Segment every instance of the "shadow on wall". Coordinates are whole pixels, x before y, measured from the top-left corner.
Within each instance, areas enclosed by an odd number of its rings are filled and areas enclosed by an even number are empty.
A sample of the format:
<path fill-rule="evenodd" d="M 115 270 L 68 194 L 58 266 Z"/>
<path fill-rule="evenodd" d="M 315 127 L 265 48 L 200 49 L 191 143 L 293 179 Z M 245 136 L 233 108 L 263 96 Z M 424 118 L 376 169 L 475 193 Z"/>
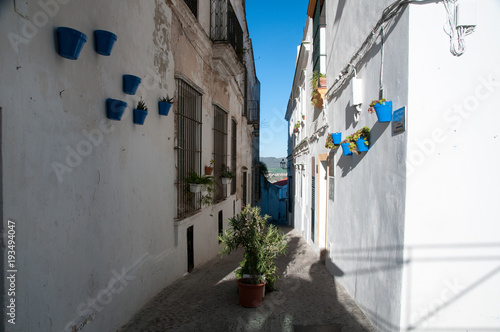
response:
<path fill-rule="evenodd" d="M 444 280 L 444 289 L 437 298 L 432 300 L 427 310 L 420 311 L 416 318 L 405 328 L 395 325 L 381 317 L 375 310 L 360 305 L 361 309 L 375 322 L 377 327 L 385 331 L 410 331 L 422 328 L 428 331 L 432 328 L 422 327 L 442 311 L 480 286 L 496 275 L 500 274 L 500 265 L 496 266 L 500 261 L 500 257 L 494 255 L 479 257 L 472 257 L 467 255 L 459 256 L 449 256 L 450 249 L 460 250 L 469 249 L 472 254 L 478 249 L 490 248 L 492 252 L 500 249 L 500 243 L 482 243 L 472 244 L 468 243 L 458 244 L 435 244 L 408 246 L 397 245 L 366 248 L 353 248 L 337 250 L 333 255 L 336 263 L 344 261 L 364 263 L 376 262 L 377 266 L 357 269 L 346 271 L 333 262 L 332 258 L 328 255 L 327 265 L 330 273 L 335 277 L 366 275 L 392 270 L 402 270 L 404 266 L 420 262 L 442 264 L 453 262 L 491 261 L 493 268 L 467 285 L 461 285 L 456 281 Z M 406 260 L 395 260 L 389 257 L 395 257 L 387 252 L 397 251 L 397 256 L 403 257 L 403 252 L 411 253 Z M 418 252 L 426 253 L 430 250 L 446 252 L 446 255 L 423 255 Z M 463 331 L 463 329 L 440 327 L 439 331 Z M 478 328 L 473 331 L 498 331 L 498 329 L 486 328 Z M 448 294 L 444 299 L 441 294 Z M 410 303 L 407 303 L 408 309 L 410 309 Z M 409 290 L 413 286 L 409 285 Z"/>

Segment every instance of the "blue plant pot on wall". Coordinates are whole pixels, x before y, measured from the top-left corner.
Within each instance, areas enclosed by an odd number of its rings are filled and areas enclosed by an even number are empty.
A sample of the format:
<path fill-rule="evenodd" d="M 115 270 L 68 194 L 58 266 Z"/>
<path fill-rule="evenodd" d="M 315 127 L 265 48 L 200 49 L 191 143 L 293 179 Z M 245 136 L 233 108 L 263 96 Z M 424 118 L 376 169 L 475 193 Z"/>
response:
<path fill-rule="evenodd" d="M 368 146 L 365 145 L 365 140 L 361 138 L 359 138 L 356 142 L 357 148 L 359 152 L 364 152 L 368 151 Z"/>
<path fill-rule="evenodd" d="M 341 143 L 341 144 L 343 151 L 343 155 L 345 156 L 350 155 L 352 154 L 351 150 L 350 152 L 349 143 Z"/>
<path fill-rule="evenodd" d="M 73 60 L 77 60 L 80 53 L 84 45 L 87 40 L 87 36 L 79 31 L 71 28 L 65 27 L 60 27 L 57 29 L 58 47 L 58 51 L 59 55 L 65 58 Z"/>
<path fill-rule="evenodd" d="M 382 105 L 378 103 L 374 105 L 374 107 L 379 122 L 390 122 L 392 118 L 392 101 L 387 101 L 382 104 Z"/>
<path fill-rule="evenodd" d="M 95 30 L 94 33 L 95 45 L 95 49 L 97 53 L 105 56 L 110 56 L 113 46 L 117 39 L 117 35 L 113 33 L 108 31 L 102 30 Z"/>
<path fill-rule="evenodd" d="M 342 140 L 342 134 L 340 133 L 333 133 L 331 134 L 333 142 L 336 145 L 340 144 Z"/>
<path fill-rule="evenodd" d="M 136 92 L 141 82 L 141 78 L 138 77 L 133 75 L 123 75 L 123 89 L 124 93 L 131 95 L 135 95 Z"/>
<path fill-rule="evenodd" d="M 110 98 L 108 98 L 106 102 L 107 106 L 107 117 L 110 119 L 120 121 L 125 109 L 127 105 L 127 103 L 123 101 Z"/>
<path fill-rule="evenodd" d="M 138 109 L 134 109 L 133 112 L 133 122 L 136 124 L 143 125 L 146 117 L 148 113 L 146 110 Z"/>
<path fill-rule="evenodd" d="M 159 107 L 159 114 L 162 115 L 167 116 L 172 105 L 171 103 L 163 102 L 159 101 L 158 103 Z"/>

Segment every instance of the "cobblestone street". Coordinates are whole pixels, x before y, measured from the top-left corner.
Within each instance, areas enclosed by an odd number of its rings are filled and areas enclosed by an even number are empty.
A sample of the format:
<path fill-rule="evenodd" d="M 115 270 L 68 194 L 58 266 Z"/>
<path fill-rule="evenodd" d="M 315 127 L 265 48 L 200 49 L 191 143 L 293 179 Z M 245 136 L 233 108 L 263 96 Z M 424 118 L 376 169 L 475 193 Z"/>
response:
<path fill-rule="evenodd" d="M 288 246 L 287 255 L 279 258 L 278 265 L 281 277 L 276 283 L 277 290 L 264 296 L 262 305 L 258 308 L 245 308 L 238 305 L 236 278 L 233 273 L 242 257 L 242 251 L 236 252 L 227 257 L 217 257 L 198 267 L 191 273 L 171 284 L 160 293 L 123 327 L 119 332 L 156 331 L 341 331 L 345 332 L 366 331 L 375 331 L 365 316 L 343 288 L 337 284 L 316 255 L 294 229 L 282 228 L 287 234 Z"/>

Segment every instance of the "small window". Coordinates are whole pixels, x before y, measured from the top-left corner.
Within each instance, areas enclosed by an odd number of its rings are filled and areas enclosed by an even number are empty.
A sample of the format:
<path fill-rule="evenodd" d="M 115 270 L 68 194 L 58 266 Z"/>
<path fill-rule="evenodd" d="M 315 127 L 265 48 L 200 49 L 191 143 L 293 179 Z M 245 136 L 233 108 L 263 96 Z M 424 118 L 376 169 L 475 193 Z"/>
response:
<path fill-rule="evenodd" d="M 235 120 L 236 119 L 232 119 L 231 128 L 231 139 L 232 143 L 231 150 L 231 166 L 232 170 L 236 176 L 237 162 L 237 124 Z M 237 177 L 235 176 L 231 184 L 231 194 L 235 194 L 236 193 Z"/>
<path fill-rule="evenodd" d="M 228 137 L 227 113 L 215 104 L 214 106 L 214 126 L 213 130 L 214 136 L 214 175 L 217 188 L 214 196 L 215 202 L 222 201 L 226 196 L 227 185 L 223 185 L 222 182 L 221 175 L 223 166 L 227 166 L 227 135 Z"/>

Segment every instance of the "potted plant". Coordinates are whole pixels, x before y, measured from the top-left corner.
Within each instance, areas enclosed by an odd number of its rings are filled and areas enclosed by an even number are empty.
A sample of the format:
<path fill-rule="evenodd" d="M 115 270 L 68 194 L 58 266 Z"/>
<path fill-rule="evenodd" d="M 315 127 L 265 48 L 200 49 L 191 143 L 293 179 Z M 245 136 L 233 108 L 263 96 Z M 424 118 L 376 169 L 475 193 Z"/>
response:
<path fill-rule="evenodd" d="M 209 188 L 213 188 L 214 184 L 215 184 L 214 180 L 212 176 L 203 175 L 199 175 L 199 174 L 193 171 L 188 176 L 185 181 L 189 184 L 189 188 L 190 192 L 194 193 L 198 193 Z"/>
<path fill-rule="evenodd" d="M 167 116 L 171 107 L 173 103 L 173 98 L 171 98 L 167 95 L 166 97 L 162 97 L 160 98 L 158 103 L 159 107 L 159 114 L 162 115 Z"/>
<path fill-rule="evenodd" d="M 272 291 L 277 275 L 277 267 L 275 262 L 276 258 L 286 252 L 286 241 L 285 236 L 276 226 L 269 224 L 267 220 L 269 216 L 261 216 L 259 207 L 252 207 L 248 204 L 241 213 L 229 219 L 229 228 L 224 231 L 219 237 L 222 246 L 221 250 L 221 254 L 228 254 L 240 247 L 244 249 L 243 260 L 235 273 L 237 277 L 239 300 L 240 305 L 246 307 L 258 307 L 262 302 L 263 288 L 265 287 Z M 245 274 L 249 274 L 250 278 L 241 278 Z"/>
<path fill-rule="evenodd" d="M 317 71 L 314 71 L 311 78 L 310 83 L 312 91 L 311 92 L 311 99 L 312 105 L 321 110 L 323 106 L 323 97 L 326 92 L 326 75 L 321 73 Z"/>
<path fill-rule="evenodd" d="M 107 116 L 109 119 L 114 120 L 120 121 L 126 107 L 127 107 L 127 103 L 123 101 L 115 99 L 109 98 L 106 100 Z"/>
<path fill-rule="evenodd" d="M 123 92 L 130 95 L 135 95 L 136 92 L 141 82 L 141 78 L 138 77 L 133 75 L 123 75 Z"/>
<path fill-rule="evenodd" d="M 95 45 L 95 49 L 97 53 L 105 56 L 110 56 L 113 46 L 117 39 L 117 35 L 113 33 L 108 31 L 102 30 L 95 30 L 94 33 Z"/>
<path fill-rule="evenodd" d="M 351 155 L 352 153 L 350 150 L 350 142 L 349 137 L 347 138 L 341 142 L 341 145 L 343 150 L 343 154 L 344 156 Z"/>
<path fill-rule="evenodd" d="M 376 113 L 379 122 L 390 122 L 392 118 L 392 101 L 385 101 L 387 100 L 383 98 L 379 100 L 373 100 L 369 107 L 368 112 L 372 114 Z"/>
<path fill-rule="evenodd" d="M 234 177 L 235 175 L 233 171 L 227 166 L 224 163 L 221 168 L 221 174 L 222 184 L 229 184 Z"/>
<path fill-rule="evenodd" d="M 337 145 L 341 143 L 342 138 L 342 134 L 339 132 L 335 133 L 332 133 L 331 135 L 333 143 Z"/>
<path fill-rule="evenodd" d="M 337 149 L 340 145 L 340 142 L 336 144 L 334 141 L 333 136 L 331 135 L 327 135 L 325 146 L 325 148 L 335 150 L 333 149 Z"/>
<path fill-rule="evenodd" d="M 212 158 L 210 161 L 210 162 L 209 166 L 205 166 L 205 174 L 207 175 L 211 175 L 213 171 L 213 166 L 215 162 Z"/>
<path fill-rule="evenodd" d="M 73 60 L 77 60 L 80 53 L 83 47 L 87 40 L 87 36 L 83 33 L 77 30 L 71 28 L 65 27 L 59 27 L 57 30 L 57 39 L 58 51 L 59 55 L 65 58 Z"/>
<path fill-rule="evenodd" d="M 298 133 L 299 131 L 300 125 L 301 125 L 300 121 L 296 121 L 298 122 L 294 125 L 294 133 Z"/>
<path fill-rule="evenodd" d="M 141 98 L 136 107 L 133 111 L 133 122 L 136 124 L 143 125 L 146 117 L 148 113 L 148 109 L 145 103 Z"/>
<path fill-rule="evenodd" d="M 349 155 L 353 153 L 358 154 L 362 152 L 368 151 L 369 144 L 370 128 L 365 126 L 351 135 L 347 137 L 342 141 L 341 145 L 343 149 L 344 155 Z"/>
<path fill-rule="evenodd" d="M 302 120 L 305 120 L 306 116 L 305 118 L 305 115 L 302 115 Z"/>

